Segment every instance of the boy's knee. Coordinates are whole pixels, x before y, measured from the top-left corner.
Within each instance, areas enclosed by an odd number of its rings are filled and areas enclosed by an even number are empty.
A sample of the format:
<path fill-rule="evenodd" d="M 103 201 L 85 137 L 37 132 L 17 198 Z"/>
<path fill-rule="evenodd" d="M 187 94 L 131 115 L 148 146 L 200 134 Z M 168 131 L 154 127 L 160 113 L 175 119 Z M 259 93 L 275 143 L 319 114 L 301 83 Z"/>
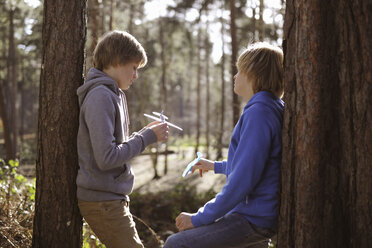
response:
<path fill-rule="evenodd" d="M 179 244 L 178 239 L 178 233 L 176 234 L 174 234 L 168 237 L 163 247 L 164 248 L 174 248 L 178 247 L 177 244 Z"/>

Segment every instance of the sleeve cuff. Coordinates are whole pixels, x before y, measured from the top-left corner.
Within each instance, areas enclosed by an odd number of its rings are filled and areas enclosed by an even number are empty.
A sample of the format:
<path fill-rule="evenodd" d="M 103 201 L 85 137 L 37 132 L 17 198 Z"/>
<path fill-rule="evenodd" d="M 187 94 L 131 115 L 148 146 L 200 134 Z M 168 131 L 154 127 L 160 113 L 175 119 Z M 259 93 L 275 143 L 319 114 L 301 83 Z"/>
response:
<path fill-rule="evenodd" d="M 157 140 L 156 134 L 151 129 L 145 128 L 141 130 L 140 130 L 139 134 L 143 137 L 144 145 L 146 147 L 151 144 L 156 142 Z"/>
<path fill-rule="evenodd" d="M 197 218 L 197 213 L 191 216 L 191 221 L 194 227 L 198 227 L 202 225 L 201 221 L 200 223 L 198 216 Z"/>
<path fill-rule="evenodd" d="M 215 161 L 214 166 L 214 172 L 217 174 L 225 174 L 224 165 L 223 166 L 223 161 Z"/>

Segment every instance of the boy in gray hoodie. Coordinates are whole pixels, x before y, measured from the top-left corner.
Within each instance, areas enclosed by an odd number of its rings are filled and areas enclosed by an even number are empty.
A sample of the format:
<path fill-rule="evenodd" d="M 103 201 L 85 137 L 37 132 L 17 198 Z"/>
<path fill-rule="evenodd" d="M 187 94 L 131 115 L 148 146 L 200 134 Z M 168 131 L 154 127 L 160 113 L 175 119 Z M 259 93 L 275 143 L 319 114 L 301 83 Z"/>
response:
<path fill-rule="evenodd" d="M 125 94 L 122 90 L 127 90 L 137 77 L 137 69 L 146 65 L 147 61 L 146 53 L 140 43 L 131 35 L 125 32 L 113 31 L 108 33 L 100 40 L 95 49 L 93 57 L 94 68 L 90 69 L 85 82 L 77 91 L 80 107 L 79 126 L 77 142 L 79 161 L 79 168 L 76 182 L 78 203 L 81 214 L 98 237 L 107 247 L 143 247 L 129 209 L 129 195 L 132 191 L 134 182 L 134 175 L 129 164 L 129 160 L 140 153 L 149 145 L 157 141 L 166 141 L 168 136 L 168 124 L 155 121 L 129 136 L 129 118 Z"/>

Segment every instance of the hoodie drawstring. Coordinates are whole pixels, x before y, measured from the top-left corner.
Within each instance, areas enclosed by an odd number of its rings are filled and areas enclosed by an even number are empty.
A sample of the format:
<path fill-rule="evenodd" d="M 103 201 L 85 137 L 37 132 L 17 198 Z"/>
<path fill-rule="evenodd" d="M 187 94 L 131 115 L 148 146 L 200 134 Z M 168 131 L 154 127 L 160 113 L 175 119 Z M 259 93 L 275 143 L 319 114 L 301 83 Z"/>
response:
<path fill-rule="evenodd" d="M 120 94 L 122 102 L 124 112 L 125 120 L 124 129 L 125 141 L 127 141 L 129 136 L 129 124 L 130 126 L 129 114 L 128 109 L 127 102 L 125 94 L 122 90 L 119 89 Z"/>

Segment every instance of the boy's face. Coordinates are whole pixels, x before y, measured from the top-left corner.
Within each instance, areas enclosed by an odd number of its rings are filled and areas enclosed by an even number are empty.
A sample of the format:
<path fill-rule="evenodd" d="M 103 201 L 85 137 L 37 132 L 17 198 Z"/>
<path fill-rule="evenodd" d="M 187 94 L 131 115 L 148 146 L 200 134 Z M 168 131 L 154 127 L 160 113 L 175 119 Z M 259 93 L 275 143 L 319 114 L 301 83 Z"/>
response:
<path fill-rule="evenodd" d="M 249 80 L 247 75 L 238 71 L 238 72 L 234 77 L 235 81 L 234 86 L 234 91 L 237 95 L 241 96 L 248 102 L 253 95 L 252 84 L 251 80 Z"/>
<path fill-rule="evenodd" d="M 139 64 L 138 62 L 130 62 L 123 65 L 118 65 L 114 67 L 110 67 L 108 71 L 110 72 L 109 75 L 111 77 L 116 81 L 120 89 L 125 90 L 129 89 L 129 88 L 133 82 L 138 76 L 137 71 Z"/>

